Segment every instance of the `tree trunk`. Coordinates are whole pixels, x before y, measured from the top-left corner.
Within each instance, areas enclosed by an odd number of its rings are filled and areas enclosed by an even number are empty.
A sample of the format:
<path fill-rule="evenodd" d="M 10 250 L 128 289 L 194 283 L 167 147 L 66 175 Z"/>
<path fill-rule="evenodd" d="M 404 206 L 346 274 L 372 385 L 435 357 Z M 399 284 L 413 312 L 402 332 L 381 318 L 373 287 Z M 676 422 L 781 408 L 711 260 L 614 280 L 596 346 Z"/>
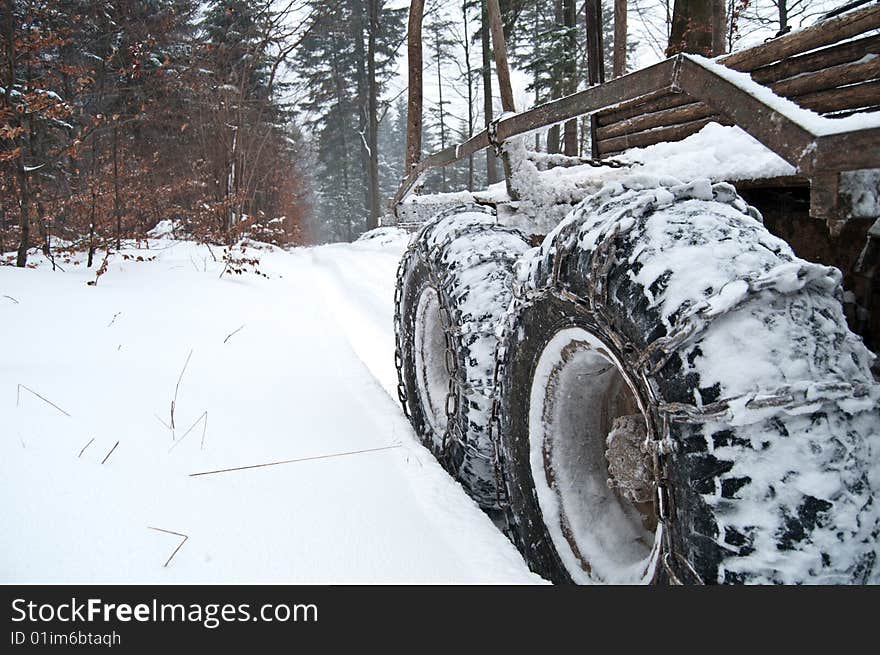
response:
<path fill-rule="evenodd" d="M 614 33 L 613 56 L 613 76 L 616 78 L 626 74 L 627 54 L 627 0 L 615 0 L 614 5 Z M 725 0 L 719 0 L 723 4 Z"/>
<path fill-rule="evenodd" d="M 535 65 L 534 69 L 532 83 L 534 91 L 534 106 L 540 105 L 540 90 L 541 84 L 539 68 Z M 537 44 L 539 40 L 540 28 L 540 16 L 537 10 L 533 13 L 532 39 L 532 43 Z M 535 131 L 534 138 L 534 147 L 536 152 L 540 151 L 540 131 Z"/>
<path fill-rule="evenodd" d="M 238 154 L 238 128 L 234 126 L 231 128 L 233 132 L 229 165 L 227 177 L 226 194 L 226 200 L 227 206 L 225 230 L 227 241 L 231 238 L 231 232 L 236 220 L 235 194 L 237 183 L 237 175 L 236 166 Z"/>
<path fill-rule="evenodd" d="M 114 213 L 116 220 L 116 247 L 117 251 L 121 249 L 121 239 L 122 225 L 121 210 L 119 196 L 118 154 L 118 126 L 114 124 L 113 133 L 113 148 L 112 152 L 113 162 L 114 205 Z"/>
<path fill-rule="evenodd" d="M 92 153 L 89 182 L 91 197 L 91 202 L 88 239 L 89 243 L 87 258 L 87 268 L 92 267 L 96 248 L 95 240 L 96 232 L 96 223 L 97 217 L 96 210 L 98 190 L 96 173 L 98 160 L 97 137 L 97 131 L 93 131 L 91 135 L 91 147 Z"/>
<path fill-rule="evenodd" d="M 334 43 L 337 47 L 333 48 L 332 60 L 333 78 L 335 94 L 335 98 L 337 107 L 342 108 L 345 102 L 345 91 L 343 87 L 343 81 L 338 58 L 341 47 L 337 39 Z M 348 203 L 350 196 L 350 182 L 348 173 L 349 167 L 349 156 L 347 130 L 342 130 L 340 134 L 342 145 L 341 152 L 345 154 L 340 163 L 342 170 L 343 189 L 340 195 Z M 350 212 L 345 212 L 345 240 L 349 241 L 353 241 Z"/>
<path fill-rule="evenodd" d="M 788 21 L 788 0 L 776 0 L 776 3 L 778 11 L 779 25 L 780 27 L 779 34 L 786 32 L 789 26 Z"/>
<path fill-rule="evenodd" d="M 466 74 L 468 110 L 467 113 L 467 139 L 471 138 L 474 133 L 474 106 L 473 69 L 472 71 L 470 56 L 470 38 L 468 30 L 468 25 L 467 0 L 463 0 L 461 6 L 462 10 L 463 30 L 463 39 L 462 43 L 464 52 Z M 472 153 L 468 158 L 467 189 L 472 192 L 474 186 L 474 158 Z"/>
<path fill-rule="evenodd" d="M 422 57 L 421 30 L 424 7 L 424 0 L 411 0 L 408 25 L 408 98 L 405 166 L 404 176 L 408 175 L 413 167 L 421 158 L 422 115 L 423 106 L 422 93 Z"/>
<path fill-rule="evenodd" d="M 439 110 L 440 142 L 441 151 L 446 149 L 446 131 L 444 111 L 444 106 L 442 76 L 442 49 L 440 30 L 439 26 L 435 25 L 434 30 L 437 74 Z M 446 167 L 440 167 L 441 180 L 440 191 L 444 193 L 447 189 Z"/>
<path fill-rule="evenodd" d="M 502 104 L 503 112 L 515 112 L 515 107 L 510 76 L 502 19 L 498 0 L 487 0 L 487 7 L 492 35 L 492 42 Z M 574 0 L 567 0 L 573 4 Z"/>
<path fill-rule="evenodd" d="M 30 197 L 28 181 L 28 174 L 25 169 L 23 161 L 20 156 L 15 165 L 18 179 L 20 215 L 20 239 L 16 262 L 16 266 L 25 268 L 27 260 L 27 251 L 29 244 L 30 221 L 29 216 Z"/>
<path fill-rule="evenodd" d="M 485 126 L 488 128 L 493 118 L 493 104 L 491 74 L 491 55 L 489 23 L 487 0 L 482 0 L 482 22 L 481 35 L 482 57 L 482 72 L 484 107 L 484 116 Z M 499 180 L 495 154 L 493 148 L 486 148 L 487 174 L 487 184 L 494 184 Z"/>
<path fill-rule="evenodd" d="M 670 56 L 683 52 L 711 56 L 713 49 L 713 0 L 675 0 L 673 12 L 670 38 L 666 54 Z"/>
<path fill-rule="evenodd" d="M 551 64 L 550 85 L 550 99 L 557 99 L 563 95 L 563 87 L 564 66 L 560 56 L 555 56 Z M 551 154 L 558 154 L 561 150 L 560 138 L 561 132 L 559 124 L 554 124 L 549 129 L 547 133 L 547 152 Z M 562 28 L 565 22 L 564 11 L 564 0 L 554 0 L 554 26 L 557 30 Z"/>
<path fill-rule="evenodd" d="M 600 84 L 605 81 L 604 62 L 604 53 L 602 31 L 602 11 L 601 0 L 585 0 L 585 15 L 587 42 L 588 82 L 590 86 Z"/>
<path fill-rule="evenodd" d="M 18 190 L 20 237 L 16 261 L 16 266 L 25 268 L 27 260 L 27 250 L 29 243 L 29 232 L 30 222 L 29 217 L 30 195 L 28 181 L 28 174 L 24 166 L 22 147 L 22 152 L 16 160 L 11 161 L 9 165 L 13 170 L 18 182 Z M 15 80 L 15 67 L 16 23 L 14 14 L 15 8 L 15 0 L 7 0 L 4 4 L 4 30 L 6 58 L 6 71 L 4 103 L 8 109 L 12 109 L 11 99 Z M 12 110 L 11 115 L 17 118 L 18 113 Z"/>
<path fill-rule="evenodd" d="M 368 144 L 368 106 L 367 57 L 364 45 L 364 40 L 363 2 L 352 2 L 353 16 L 353 29 L 355 36 L 354 50 L 355 56 L 355 68 L 359 141 L 359 148 L 361 163 L 361 174 L 364 208 L 369 216 L 371 203 L 370 164 L 371 155 Z"/>
<path fill-rule="evenodd" d="M 577 9 L 575 0 L 564 0 L 564 24 L 566 28 L 564 79 L 563 94 L 567 95 L 575 93 L 577 89 L 577 37 L 576 32 L 577 20 Z M 578 152 L 577 127 L 577 117 L 566 121 L 563 128 L 564 154 L 568 156 L 577 156 Z"/>
<path fill-rule="evenodd" d="M 726 0 L 713 0 L 712 46 L 713 56 L 718 56 L 724 54 L 727 50 L 726 45 L 727 27 Z"/>
<path fill-rule="evenodd" d="M 87 268 L 90 268 L 93 264 L 94 257 L 96 250 L 95 237 L 96 207 L 97 191 L 92 181 L 93 185 L 91 191 L 91 204 L 89 228 L 89 245 L 87 257 Z"/>
<path fill-rule="evenodd" d="M 379 227 L 380 205 L 380 193 L 378 163 L 378 86 L 376 76 L 376 39 L 379 28 L 379 0 L 368 0 L 369 20 L 368 50 L 367 54 L 368 76 L 368 102 L 369 172 L 370 212 L 367 226 L 367 230 Z"/>

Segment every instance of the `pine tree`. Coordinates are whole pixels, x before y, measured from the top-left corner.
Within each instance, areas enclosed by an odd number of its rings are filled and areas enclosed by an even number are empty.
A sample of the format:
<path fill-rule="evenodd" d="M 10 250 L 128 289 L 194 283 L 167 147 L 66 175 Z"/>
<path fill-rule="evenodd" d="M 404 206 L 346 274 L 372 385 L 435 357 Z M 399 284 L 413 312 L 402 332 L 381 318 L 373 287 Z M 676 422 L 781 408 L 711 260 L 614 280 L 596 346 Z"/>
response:
<path fill-rule="evenodd" d="M 429 110 L 431 119 L 427 126 L 436 134 L 439 149 L 443 149 L 450 145 L 451 135 L 448 112 L 451 102 L 449 98 L 450 92 L 445 77 L 445 70 L 455 58 L 456 54 L 453 49 L 456 44 L 452 34 L 453 22 L 437 12 L 433 14 L 427 23 L 423 32 L 423 39 L 427 44 L 429 49 L 431 66 L 434 70 L 432 76 L 436 86 L 438 100 Z M 442 167 L 438 172 L 439 176 L 439 191 L 444 192 L 448 190 L 446 167 Z"/>
<path fill-rule="evenodd" d="M 378 30 L 373 36 L 373 77 L 378 97 L 394 72 L 394 62 L 402 41 L 406 9 L 390 9 L 381 1 L 374 7 L 377 20 L 370 20 L 368 0 L 346 0 L 328 7 L 319 0 L 312 0 L 314 7 L 322 12 L 322 17 L 303 41 L 297 55 L 298 72 L 307 97 L 300 106 L 314 135 L 314 152 L 319 171 L 316 210 L 325 224 L 324 237 L 329 239 L 352 240 L 376 221 L 372 215 L 380 201 L 381 185 L 370 181 L 373 176 L 379 177 L 379 148 L 370 145 L 378 142 L 380 132 L 379 117 L 387 108 L 378 98 L 371 111 L 370 92 L 370 30 Z M 369 132 L 374 124 L 377 132 L 374 138 Z"/>

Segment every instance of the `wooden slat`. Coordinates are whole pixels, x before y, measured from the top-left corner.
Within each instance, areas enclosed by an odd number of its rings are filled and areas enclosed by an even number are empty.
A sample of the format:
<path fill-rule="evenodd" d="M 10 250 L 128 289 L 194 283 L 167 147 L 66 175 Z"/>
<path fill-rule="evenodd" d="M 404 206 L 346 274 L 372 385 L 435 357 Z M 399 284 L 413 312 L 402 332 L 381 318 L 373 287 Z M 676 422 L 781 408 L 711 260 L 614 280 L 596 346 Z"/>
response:
<path fill-rule="evenodd" d="M 861 113 L 874 112 L 880 112 L 880 104 L 876 105 L 862 108 L 858 108 L 853 110 L 844 110 L 835 112 L 828 117 L 837 118 L 842 118 L 853 115 Z"/>
<path fill-rule="evenodd" d="M 753 78 L 762 83 L 777 82 L 772 88 L 779 95 L 794 97 L 812 94 L 839 86 L 860 82 L 877 77 L 880 60 L 853 64 L 868 54 L 880 52 L 880 35 L 874 35 L 850 42 L 834 45 L 819 51 L 790 58 L 776 64 L 764 66 L 753 72 Z M 596 114 L 596 138 L 602 140 L 708 117 L 715 113 L 704 105 L 695 104 L 693 98 L 683 93 L 663 95 L 656 92 Z M 866 107 L 874 103 L 867 96 L 874 88 L 870 87 L 856 92 L 844 92 L 839 102 L 830 97 L 809 97 L 802 105 L 809 108 L 830 107 L 829 111 L 846 108 L 846 101 L 864 102 Z M 847 38 L 838 36 L 854 30 L 864 30 L 866 25 L 870 25 L 876 12 L 864 10 L 861 16 L 838 23 L 825 23 L 823 33 L 830 28 L 838 34 L 832 39 Z M 748 51 L 755 55 L 748 58 L 748 68 L 752 68 L 770 44 L 764 44 Z M 800 39 L 800 47 L 814 43 L 818 36 L 813 34 L 806 40 Z M 727 64 L 729 57 L 722 60 Z"/>
<path fill-rule="evenodd" d="M 504 140 L 582 115 L 621 103 L 663 88 L 671 91 L 673 75 L 676 59 L 669 59 L 641 70 L 613 80 L 602 85 L 592 87 L 566 97 L 543 104 L 499 122 L 497 134 L 500 140 Z"/>
<path fill-rule="evenodd" d="M 880 57 L 874 56 L 866 61 L 861 61 L 834 66 L 823 70 L 804 74 L 773 84 L 770 88 L 778 95 L 787 97 L 831 89 L 840 86 L 867 81 L 880 77 Z"/>
<path fill-rule="evenodd" d="M 666 89 L 649 94 L 626 103 L 622 103 L 612 109 L 596 112 L 598 125 L 603 126 L 644 114 L 668 109 L 692 103 L 693 99 L 682 93 L 676 93 Z"/>
<path fill-rule="evenodd" d="M 874 168 L 880 168 L 880 128 L 872 128 L 863 130 L 848 132 L 820 137 L 817 141 L 815 152 L 813 156 L 813 168 L 822 171 L 841 171 Z"/>
<path fill-rule="evenodd" d="M 857 36 L 880 26 L 880 6 L 876 5 L 823 21 L 815 25 L 772 40 L 760 45 L 733 53 L 718 60 L 723 64 L 735 70 L 747 72 L 804 52 L 833 44 L 845 39 Z"/>
<path fill-rule="evenodd" d="M 768 188 L 787 188 L 810 187 L 810 182 L 807 177 L 793 175 L 795 176 L 780 176 L 764 178 L 752 178 L 744 180 L 735 180 L 731 182 L 738 190 Z"/>
<path fill-rule="evenodd" d="M 599 127 L 596 131 L 597 138 L 601 140 L 644 131 L 650 129 L 684 123 L 717 115 L 717 112 L 701 102 L 691 102 L 690 104 L 662 111 L 657 111 L 602 127 Z"/>
<path fill-rule="evenodd" d="M 866 109 L 880 105 L 880 80 L 874 80 L 869 82 L 807 94 L 793 98 L 796 103 L 805 108 L 821 113 L 827 113 L 853 109 Z"/>
<path fill-rule="evenodd" d="M 712 117 L 671 126 L 667 126 L 598 141 L 597 150 L 603 155 L 624 150 L 635 147 L 643 147 L 666 141 L 679 141 L 697 132 L 713 120 L 725 124 L 730 124 L 724 118 Z"/>
<path fill-rule="evenodd" d="M 424 172 L 435 167 L 444 166 L 464 158 L 485 148 L 490 145 L 487 131 L 483 130 L 462 144 L 454 145 L 436 153 L 430 155 L 418 162 L 411 172 L 404 180 L 390 202 L 392 208 L 396 207 L 406 196 Z"/>
<path fill-rule="evenodd" d="M 767 66 L 751 71 L 751 75 L 754 80 L 762 84 L 769 84 L 807 72 L 811 72 L 838 65 L 859 60 L 867 54 L 875 54 L 880 53 L 880 35 L 874 35 L 840 44 L 802 55 L 790 57 L 776 64 Z"/>
<path fill-rule="evenodd" d="M 726 85 L 729 90 L 714 94 L 714 104 L 708 106 L 700 101 L 663 111 L 654 112 L 601 127 L 597 130 L 598 150 L 600 154 L 649 145 L 662 141 L 677 140 L 695 132 L 694 126 L 702 127 L 711 120 L 725 121 L 718 119 L 718 111 L 727 116 L 731 108 L 743 100 L 750 100 L 758 111 L 770 118 L 767 108 L 736 87 L 720 80 L 713 82 L 714 74 L 705 79 L 717 91 Z M 793 92 L 800 90 L 831 87 L 857 79 L 865 75 L 880 76 L 880 57 L 860 64 L 845 64 L 811 75 L 805 75 L 791 80 L 797 84 L 774 85 L 774 90 Z M 835 88 L 824 95 L 811 94 L 806 101 L 814 107 L 820 105 L 834 109 L 844 109 L 847 105 L 835 98 L 844 90 Z M 844 94 L 846 101 L 851 102 L 857 94 L 863 96 L 862 102 L 867 106 L 877 104 L 875 97 L 876 89 L 874 85 Z M 754 129 L 759 133 L 752 135 L 764 142 L 773 136 L 771 123 L 763 125 L 755 124 Z M 797 142 L 805 146 L 812 136 L 797 125 L 791 124 L 790 131 L 798 134 Z M 797 158 L 803 152 L 796 149 L 789 149 L 788 154 L 778 153 L 793 164 L 798 165 Z M 785 151 L 788 145 L 783 138 L 777 146 Z M 742 119 L 734 119 L 737 124 L 743 125 Z M 688 77 L 683 68 L 681 78 Z"/>

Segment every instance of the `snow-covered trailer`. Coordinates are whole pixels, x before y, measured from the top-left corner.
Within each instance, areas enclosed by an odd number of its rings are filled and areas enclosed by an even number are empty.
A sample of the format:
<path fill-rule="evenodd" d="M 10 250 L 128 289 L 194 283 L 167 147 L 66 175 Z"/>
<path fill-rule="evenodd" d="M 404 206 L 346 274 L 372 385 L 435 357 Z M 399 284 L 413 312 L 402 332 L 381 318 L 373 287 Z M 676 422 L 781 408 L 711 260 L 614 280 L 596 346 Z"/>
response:
<path fill-rule="evenodd" d="M 880 235 L 880 8 L 873 3 L 716 61 L 685 54 L 521 113 L 506 112 L 484 132 L 415 163 L 391 203 L 396 222 L 416 229 L 398 270 L 394 317 L 400 402 L 423 442 L 484 508 L 504 515 L 510 535 L 533 570 L 556 582 L 718 582 L 847 583 L 879 581 L 880 388 L 871 369 L 874 357 L 853 328 L 878 345 L 878 311 L 872 312 Z M 423 173 L 491 147 L 504 161 L 505 185 L 474 192 L 420 196 L 412 193 Z M 528 152 L 524 137 L 537 129 L 589 115 L 593 158 L 589 160 Z"/>

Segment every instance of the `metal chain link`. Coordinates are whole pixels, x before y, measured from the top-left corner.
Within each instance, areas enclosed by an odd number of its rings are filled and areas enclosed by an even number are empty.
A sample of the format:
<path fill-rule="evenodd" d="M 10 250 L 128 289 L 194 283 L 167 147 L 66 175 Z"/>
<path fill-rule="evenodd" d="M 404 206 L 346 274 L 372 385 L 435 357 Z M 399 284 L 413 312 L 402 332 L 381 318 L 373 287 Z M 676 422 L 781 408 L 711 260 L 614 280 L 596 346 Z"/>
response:
<path fill-rule="evenodd" d="M 403 372 L 403 360 L 402 317 L 401 313 L 405 271 L 410 257 L 415 249 L 416 240 L 413 239 L 400 259 L 396 274 L 396 283 L 394 297 L 394 316 L 393 321 L 394 325 L 395 347 L 394 360 L 398 383 L 397 388 L 397 395 L 406 419 L 411 420 L 411 414 L 409 408 Z"/>
<path fill-rule="evenodd" d="M 504 373 L 503 355 L 508 331 L 509 317 L 513 315 L 509 313 L 500 324 L 496 346 L 495 363 L 493 374 L 493 390 L 489 430 L 494 453 L 493 464 L 493 474 L 496 492 L 496 503 L 502 508 L 506 507 L 508 500 L 506 488 L 501 467 L 501 460 L 502 454 L 500 450 L 501 433 L 500 410 L 501 383 Z M 507 512 L 505 511 L 505 519 L 507 519 Z"/>
<path fill-rule="evenodd" d="M 494 217 L 493 208 L 482 205 L 468 203 L 446 208 L 437 214 L 427 223 L 413 240 L 401 260 L 397 273 L 394 314 L 396 347 L 395 354 L 395 365 L 398 377 L 397 393 L 405 415 L 411 419 L 403 373 L 403 342 L 401 333 L 403 290 L 406 264 L 413 253 L 417 253 L 427 267 L 429 282 L 439 294 L 446 292 L 446 287 L 437 276 L 432 261 L 436 261 L 452 242 L 470 234 L 481 232 L 486 228 L 482 225 L 471 225 L 449 231 L 442 240 L 429 246 L 430 234 L 446 217 L 468 212 L 480 212 Z M 491 459 L 480 452 L 462 438 L 458 417 L 460 406 L 460 389 L 462 385 L 458 375 L 458 363 L 455 339 L 463 333 L 455 324 L 449 310 L 440 300 L 440 321 L 445 341 L 444 363 L 448 381 L 444 410 L 447 420 L 441 443 L 441 457 L 450 463 L 451 452 L 450 448 L 453 441 L 476 457 L 486 460 Z M 522 236 L 521 231 L 496 225 L 496 229 Z M 484 258 L 478 260 L 477 264 L 483 262 Z"/>
<path fill-rule="evenodd" d="M 619 169 L 630 168 L 634 165 L 628 162 L 612 159 L 601 159 L 552 154 L 528 150 L 526 153 L 526 159 L 536 164 L 547 163 L 551 166 L 565 166 L 588 165 L 595 168 L 602 168 L 606 167 Z"/>

